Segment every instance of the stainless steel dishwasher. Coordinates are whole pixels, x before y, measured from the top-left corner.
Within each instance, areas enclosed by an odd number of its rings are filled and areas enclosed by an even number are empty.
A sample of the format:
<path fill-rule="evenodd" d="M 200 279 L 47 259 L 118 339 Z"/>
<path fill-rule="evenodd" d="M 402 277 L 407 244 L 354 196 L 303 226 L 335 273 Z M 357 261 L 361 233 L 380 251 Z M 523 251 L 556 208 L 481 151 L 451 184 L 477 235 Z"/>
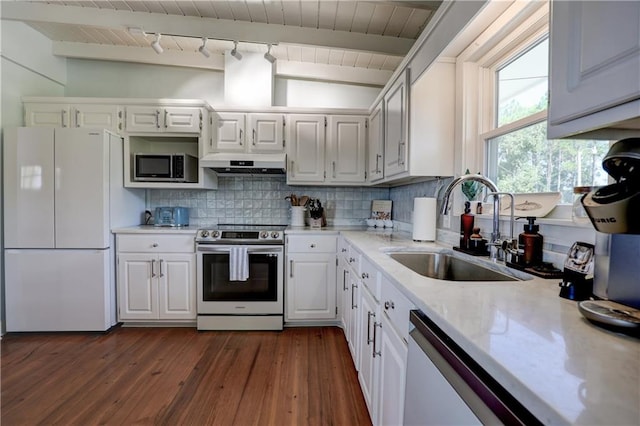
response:
<path fill-rule="evenodd" d="M 499 384 L 423 313 L 414 309 L 410 314 L 410 320 L 415 327 L 409 334 L 404 425 L 474 425 L 487 424 L 528 425 L 541 424 L 535 417 Z"/>

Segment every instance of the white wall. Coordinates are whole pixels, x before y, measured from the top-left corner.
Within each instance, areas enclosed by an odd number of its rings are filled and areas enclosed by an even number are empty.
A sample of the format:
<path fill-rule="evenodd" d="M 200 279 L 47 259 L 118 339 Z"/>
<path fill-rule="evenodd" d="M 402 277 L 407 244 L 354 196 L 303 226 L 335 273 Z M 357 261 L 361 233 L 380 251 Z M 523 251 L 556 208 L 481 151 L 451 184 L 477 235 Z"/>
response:
<path fill-rule="evenodd" d="M 337 83 L 329 83 L 316 81 L 276 78 L 275 89 L 275 105 L 279 106 L 298 107 L 355 108 L 370 108 L 380 92 L 382 88 L 378 87 L 365 86 Z"/>
<path fill-rule="evenodd" d="M 68 81 L 65 92 L 65 96 L 78 97 L 112 97 L 135 98 L 166 98 L 199 99 L 204 100 L 213 105 L 222 103 L 224 99 L 224 78 L 223 72 L 198 69 L 144 64 L 76 59 L 68 59 Z"/>

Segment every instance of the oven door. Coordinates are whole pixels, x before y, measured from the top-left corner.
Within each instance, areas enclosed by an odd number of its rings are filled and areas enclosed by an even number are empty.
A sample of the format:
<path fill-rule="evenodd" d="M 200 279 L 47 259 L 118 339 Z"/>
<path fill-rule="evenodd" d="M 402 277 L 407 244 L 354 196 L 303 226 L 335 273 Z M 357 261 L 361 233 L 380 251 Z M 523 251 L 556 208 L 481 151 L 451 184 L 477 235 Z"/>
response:
<path fill-rule="evenodd" d="M 245 281 L 229 281 L 229 263 L 231 246 L 200 244 L 197 248 L 197 289 L 198 297 L 197 308 L 198 314 L 249 315 L 283 314 L 284 246 L 259 245 L 248 246 L 249 270 L 249 278 Z"/>

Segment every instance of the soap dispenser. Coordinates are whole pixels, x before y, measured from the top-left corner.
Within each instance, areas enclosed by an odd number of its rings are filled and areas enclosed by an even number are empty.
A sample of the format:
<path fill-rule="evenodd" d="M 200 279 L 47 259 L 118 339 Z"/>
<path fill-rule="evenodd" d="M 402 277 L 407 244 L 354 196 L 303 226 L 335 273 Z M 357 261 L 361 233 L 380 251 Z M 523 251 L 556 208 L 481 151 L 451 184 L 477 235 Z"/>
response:
<path fill-rule="evenodd" d="M 470 202 L 466 200 L 464 211 L 460 218 L 460 248 L 464 250 L 468 250 L 470 248 L 469 243 L 470 238 L 473 232 L 474 224 L 474 216 L 475 215 L 471 214 Z"/>
<path fill-rule="evenodd" d="M 523 252 L 522 262 L 524 266 L 529 267 L 541 264 L 543 260 L 543 236 L 538 233 L 539 227 L 535 222 L 536 217 L 526 217 L 529 223 L 524 225 L 524 231 L 518 237 L 518 245 L 519 251 Z"/>

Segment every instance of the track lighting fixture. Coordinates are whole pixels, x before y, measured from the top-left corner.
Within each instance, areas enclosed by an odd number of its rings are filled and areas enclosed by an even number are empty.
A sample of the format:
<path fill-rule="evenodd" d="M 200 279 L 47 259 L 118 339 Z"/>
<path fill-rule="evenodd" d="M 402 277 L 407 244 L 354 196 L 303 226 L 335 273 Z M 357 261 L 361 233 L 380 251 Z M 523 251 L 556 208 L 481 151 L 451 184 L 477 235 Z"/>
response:
<path fill-rule="evenodd" d="M 160 43 L 161 34 L 159 32 L 156 36 L 156 38 L 151 44 L 151 46 L 157 54 L 159 54 L 163 53 L 163 49 Z"/>
<path fill-rule="evenodd" d="M 230 54 L 238 60 L 240 60 L 242 59 L 242 55 L 241 53 L 237 51 L 237 47 L 238 43 L 237 41 L 234 41 L 234 47 L 231 51 Z"/>
<path fill-rule="evenodd" d="M 201 54 L 207 58 L 211 57 L 210 56 L 210 53 L 206 47 L 207 38 L 203 36 L 202 40 L 202 44 L 199 48 L 198 50 Z"/>
<path fill-rule="evenodd" d="M 270 43 L 268 46 L 268 51 L 265 53 L 264 58 L 268 61 L 273 64 L 276 60 L 276 59 L 270 52 L 272 46 Z"/>

